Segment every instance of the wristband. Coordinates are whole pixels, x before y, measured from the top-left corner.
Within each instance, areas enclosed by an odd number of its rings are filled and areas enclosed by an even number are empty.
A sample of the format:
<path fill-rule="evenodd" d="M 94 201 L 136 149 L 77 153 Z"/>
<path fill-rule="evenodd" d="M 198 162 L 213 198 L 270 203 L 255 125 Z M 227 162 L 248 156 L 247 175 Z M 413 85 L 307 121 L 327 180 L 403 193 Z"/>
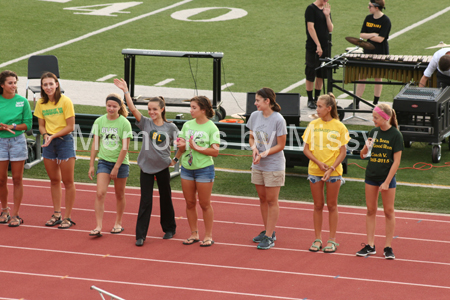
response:
<path fill-rule="evenodd" d="M 124 91 L 124 95 L 129 94 L 129 91 L 125 92 Z"/>
<path fill-rule="evenodd" d="M 335 167 L 331 166 L 329 167 L 334 171 L 335 171 Z"/>
<path fill-rule="evenodd" d="M 16 131 L 17 124 L 13 123 L 12 123 L 14 131 L 15 129 Z"/>
<path fill-rule="evenodd" d="M 48 135 L 48 133 L 43 133 L 42 136 L 45 137 L 45 135 Z"/>

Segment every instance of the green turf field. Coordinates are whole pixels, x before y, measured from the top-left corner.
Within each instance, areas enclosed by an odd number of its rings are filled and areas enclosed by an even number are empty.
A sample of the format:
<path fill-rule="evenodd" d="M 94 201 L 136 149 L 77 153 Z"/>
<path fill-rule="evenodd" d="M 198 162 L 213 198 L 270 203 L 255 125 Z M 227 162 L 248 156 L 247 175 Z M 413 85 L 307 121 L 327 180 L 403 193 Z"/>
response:
<path fill-rule="evenodd" d="M 59 3 L 51 1 L 20 0 L 11 5 L 2 4 L 0 16 L 7 29 L 2 31 L 2 46 L 0 52 L 0 64 L 86 35 L 128 21 L 128 23 L 45 52 L 59 57 L 62 79 L 94 81 L 108 74 L 123 74 L 123 57 L 120 50 L 127 48 L 191 51 L 224 51 L 224 64 L 227 82 L 234 83 L 232 91 L 243 92 L 255 91 L 263 86 L 270 86 L 276 91 L 280 91 L 304 78 L 304 53 L 305 35 L 304 12 L 307 5 L 313 1 L 300 0 L 264 1 L 248 0 L 244 1 L 194 0 L 190 1 L 162 0 L 147 1 L 122 10 L 130 13 L 111 13 L 116 16 L 85 15 L 79 12 L 95 14 L 108 7 L 102 6 L 81 8 L 92 11 L 68 10 L 64 8 L 98 5 L 106 3 L 126 4 L 132 1 L 119 1 L 75 0 Z M 390 40 L 391 54 L 408 55 L 432 55 L 435 50 L 424 50 L 429 46 L 437 45 L 441 40 L 450 44 L 450 31 L 438 29 L 447 27 L 448 12 Z M 175 78 L 167 87 L 195 88 L 187 59 L 139 57 L 137 67 L 137 84 L 152 85 L 168 78 Z M 358 37 L 364 17 L 368 14 L 367 1 L 336 1 L 330 0 L 334 26 L 332 55 L 342 54 L 350 45 L 344 38 L 348 36 Z M 444 1 L 433 1 L 433 6 L 427 1 L 411 0 L 406 3 L 402 1 L 387 1 L 385 11 L 392 21 L 392 35 L 446 8 L 449 4 Z M 171 17 L 174 12 L 203 7 L 226 7 L 244 10 L 248 15 L 237 19 L 213 22 L 180 21 Z M 199 89 L 211 89 L 212 64 L 210 60 L 191 59 L 191 64 Z M 230 9 L 211 9 L 193 16 L 191 20 L 206 20 L 226 14 Z M 6 66 L 22 75 L 26 76 L 27 64 L 26 59 Z M 386 87 L 383 100 L 388 100 L 397 94 L 399 87 L 390 88 Z M 291 91 L 305 94 L 303 85 Z M 177 4 L 174 8 L 165 9 Z"/>
<path fill-rule="evenodd" d="M 0 3 L 0 16 L 3 26 L 0 51 L 0 70 L 9 69 L 16 71 L 20 76 L 27 76 L 27 59 L 20 59 L 32 53 L 57 55 L 62 79 L 92 81 L 110 74 L 123 75 L 123 57 L 120 50 L 127 48 L 190 51 L 216 51 L 225 52 L 223 61 L 226 77 L 222 76 L 222 84 L 233 83 L 231 90 L 237 92 L 255 91 L 263 86 L 271 87 L 276 91 L 280 91 L 304 78 L 304 52 L 305 36 L 304 11 L 312 1 L 276 0 L 249 0 L 243 1 L 195 0 L 191 1 L 157 0 L 140 2 L 83 0 L 59 1 L 20 0 Z M 449 11 L 401 34 L 390 40 L 391 54 L 406 55 L 432 55 L 436 50 L 424 49 L 443 41 L 450 44 L 450 33 L 447 29 Z M 153 85 L 168 78 L 176 79 L 165 86 L 172 87 L 195 88 L 188 59 L 144 57 L 139 57 L 137 63 L 136 84 Z M 332 55 L 342 54 L 350 44 L 344 40 L 346 36 L 358 37 L 364 17 L 368 14 L 367 1 L 338 1 L 330 0 L 334 26 Z M 445 1 L 391 1 L 387 0 L 385 13 L 390 17 L 392 24 L 391 36 L 447 8 L 450 4 Z M 404 209 L 450 213 L 449 190 L 399 186 L 395 206 Z M 256 196 L 248 174 L 221 173 L 220 180 L 216 180 L 213 192 L 250 196 Z M 415 183 L 448 185 L 449 168 L 436 168 L 429 171 L 399 170 L 398 180 Z M 303 177 L 288 177 L 286 187 L 281 190 L 280 198 L 311 201 L 309 186 Z M 199 89 L 212 89 L 212 64 L 211 60 L 191 59 L 190 63 Z M 413 147 L 404 151 L 401 167 L 410 167 L 418 161 L 431 162 L 431 146 L 416 142 Z M 364 205 L 364 183 L 347 182 L 341 189 L 340 204 Z M 249 170 L 248 158 L 233 158 L 222 156 L 216 159 L 217 166 Z M 203 7 L 217 7 L 190 17 L 190 21 L 183 21 L 170 17 L 174 13 Z M 107 3 L 130 6 L 121 10 L 128 13 L 110 13 L 116 16 L 97 15 L 112 5 L 79 8 L 83 6 L 101 5 Z M 214 22 L 200 22 L 221 16 L 237 9 L 243 10 L 248 14 L 240 18 Z M 78 160 L 76 181 L 87 181 L 87 161 Z M 42 163 L 32 169 L 25 171 L 25 177 L 47 178 Z M 381 101 L 391 101 L 401 88 L 385 86 Z M 348 177 L 363 178 L 363 171 L 351 164 Z M 450 159 L 449 147 L 444 144 L 440 166 Z M 136 165 L 128 184 L 138 185 Z M 95 108 L 77 107 L 77 112 L 94 113 Z M 286 171 L 298 174 L 305 174 L 307 170 L 299 167 Z M 304 84 L 290 91 L 305 94 Z M 368 87 L 363 97 L 371 100 L 372 88 Z M 180 189 L 179 178 L 173 180 L 173 189 Z M 340 79 L 341 70 L 334 76 Z M 72 7 L 78 7 L 78 10 L 66 10 Z M 365 162 L 353 161 L 364 166 Z M 346 89 L 353 90 L 349 84 Z"/>

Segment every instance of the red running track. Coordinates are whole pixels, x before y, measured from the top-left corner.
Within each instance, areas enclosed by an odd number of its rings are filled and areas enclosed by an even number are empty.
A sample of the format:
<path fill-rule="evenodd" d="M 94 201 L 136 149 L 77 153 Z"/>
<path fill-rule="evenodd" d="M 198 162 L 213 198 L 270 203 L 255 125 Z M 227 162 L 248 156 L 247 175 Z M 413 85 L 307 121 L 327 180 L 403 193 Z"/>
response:
<path fill-rule="evenodd" d="M 450 262 L 448 230 L 450 223 L 450 216 L 444 215 L 397 211 L 396 237 L 393 244 L 396 261 L 387 261 L 382 255 L 384 240 L 384 218 L 380 209 L 376 233 L 377 255 L 365 258 L 355 256 L 365 239 L 365 209 L 341 206 L 337 240 L 340 246 L 335 254 L 314 253 L 307 251 L 314 239 L 311 203 L 281 201 L 276 246 L 269 250 L 257 250 L 251 239 L 262 230 L 258 199 L 216 195 L 212 197 L 215 214 L 214 233 L 215 244 L 208 248 L 199 248 L 199 243 L 188 246 L 181 243 L 190 233 L 185 215 L 184 199 L 179 191 L 172 194 L 177 218 L 177 233 L 172 240 L 163 240 L 159 220 L 159 198 L 155 194 L 154 210 L 147 239 L 143 247 L 135 247 L 134 229 L 139 201 L 139 188 L 126 188 L 127 205 L 123 225 L 126 231 L 117 235 L 108 234 L 114 223 L 115 200 L 112 187 L 107 195 L 102 238 L 92 238 L 87 235 L 95 226 L 93 204 L 95 196 L 95 185 L 77 184 L 76 203 L 72 218 L 78 224 L 67 230 L 43 226 L 52 214 L 49 185 L 48 181 L 26 179 L 24 197 L 20 215 L 26 222 L 17 229 L 1 225 L 0 299 L 101 299 L 99 293 L 89 289 L 93 285 L 126 299 L 302 299 L 450 299 Z M 9 205 L 12 205 L 12 184 L 9 180 Z M 200 237 L 203 233 L 203 225 L 200 221 Z M 323 239 L 328 238 L 325 231 Z"/>

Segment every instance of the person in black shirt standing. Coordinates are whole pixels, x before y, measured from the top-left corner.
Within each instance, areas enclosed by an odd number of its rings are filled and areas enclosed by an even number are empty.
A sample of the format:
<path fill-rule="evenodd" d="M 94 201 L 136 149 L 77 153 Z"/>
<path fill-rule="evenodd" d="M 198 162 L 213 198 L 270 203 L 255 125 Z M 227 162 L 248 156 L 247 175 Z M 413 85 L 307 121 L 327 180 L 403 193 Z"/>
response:
<path fill-rule="evenodd" d="M 364 54 L 380 54 L 389 55 L 389 47 L 388 40 L 391 27 L 391 23 L 389 18 L 382 11 L 385 7 L 385 0 L 370 0 L 369 9 L 370 15 L 366 16 L 360 34 L 360 38 L 365 39 L 373 45 L 376 49 L 370 50 L 364 49 Z M 374 99 L 373 103 L 377 104 L 381 95 L 382 88 L 382 84 L 375 84 L 374 91 Z M 355 96 L 361 97 L 363 95 L 365 88 L 365 84 L 357 84 Z M 359 100 L 356 100 L 356 109 L 359 109 Z M 375 78 L 375 81 L 381 82 L 382 78 Z M 353 109 L 353 103 L 346 108 L 349 109 Z M 363 81 L 367 78 L 358 79 Z"/>
<path fill-rule="evenodd" d="M 308 108 L 315 109 L 316 107 L 316 103 L 323 85 L 323 79 L 326 75 L 325 69 L 314 70 L 321 65 L 320 64 L 319 58 L 329 57 L 328 48 L 327 46 L 329 33 L 333 30 L 329 0 L 317 0 L 308 6 L 305 12 L 306 33 L 307 37 L 306 46 L 305 70 L 306 80 L 306 89 L 308 97 Z M 315 90 L 315 94 L 313 99 L 313 87 Z"/>

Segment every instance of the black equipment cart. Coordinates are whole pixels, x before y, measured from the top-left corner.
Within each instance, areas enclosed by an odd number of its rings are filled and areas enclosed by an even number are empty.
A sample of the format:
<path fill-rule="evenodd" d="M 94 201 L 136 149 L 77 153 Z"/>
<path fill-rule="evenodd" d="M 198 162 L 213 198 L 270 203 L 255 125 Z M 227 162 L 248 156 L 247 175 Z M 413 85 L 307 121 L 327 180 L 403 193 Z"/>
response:
<path fill-rule="evenodd" d="M 400 131 L 403 135 L 405 147 L 410 147 L 411 142 L 427 142 L 432 144 L 432 161 L 437 164 L 441 158 L 441 144 L 450 134 L 450 87 L 443 88 L 435 88 L 417 87 L 407 84 L 394 99 L 393 106 L 396 112 Z"/>

